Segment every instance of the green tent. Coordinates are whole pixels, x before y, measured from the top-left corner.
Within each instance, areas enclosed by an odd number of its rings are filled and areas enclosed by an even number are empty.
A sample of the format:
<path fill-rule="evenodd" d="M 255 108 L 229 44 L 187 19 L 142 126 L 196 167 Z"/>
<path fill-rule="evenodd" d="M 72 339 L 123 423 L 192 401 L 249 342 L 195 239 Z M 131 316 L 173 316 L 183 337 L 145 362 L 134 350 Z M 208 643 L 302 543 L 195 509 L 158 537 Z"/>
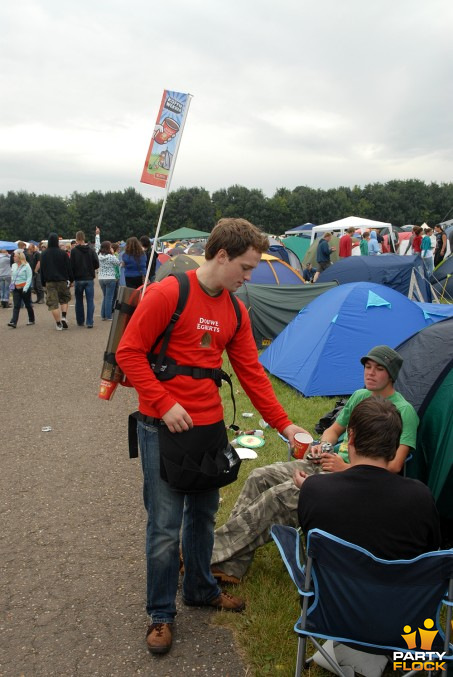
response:
<path fill-rule="evenodd" d="M 315 269 L 317 266 L 317 249 L 321 238 L 317 238 L 308 248 L 305 254 L 303 261 L 304 268 L 310 262 Z M 334 263 L 339 260 L 338 252 L 339 250 L 339 238 L 333 234 L 329 242 L 329 247 L 335 247 L 335 251 L 331 253 L 330 262 Z"/>
<path fill-rule="evenodd" d="M 452 464 L 453 444 L 453 366 L 439 385 L 426 410 L 421 420 L 418 432 L 417 451 L 418 457 L 426 462 L 427 466 L 422 473 L 435 498 L 439 514 L 453 521 L 453 468 Z"/>
<path fill-rule="evenodd" d="M 453 334 L 453 318 L 448 318 L 423 329 L 396 348 L 404 360 L 395 387 L 414 407 L 420 417 L 420 422 L 417 434 L 417 445 L 412 460 L 407 463 L 407 474 L 422 481 L 430 487 L 441 517 L 453 521 Z"/>
<path fill-rule="evenodd" d="M 310 238 L 300 237 L 287 237 L 282 241 L 285 247 L 286 247 L 296 255 L 301 263 L 303 260 L 307 251 L 310 246 Z"/>
<path fill-rule="evenodd" d="M 243 301 L 249 313 L 256 345 L 260 349 L 268 346 L 299 312 L 303 308 L 319 295 L 332 288 L 337 286 L 337 282 L 328 282 L 330 283 L 278 285 L 244 283 L 236 293 L 239 298 Z"/>
<path fill-rule="evenodd" d="M 183 227 L 162 236 L 157 239 L 161 242 L 166 242 L 182 240 L 205 239 L 209 237 L 210 233 L 189 228 Z"/>

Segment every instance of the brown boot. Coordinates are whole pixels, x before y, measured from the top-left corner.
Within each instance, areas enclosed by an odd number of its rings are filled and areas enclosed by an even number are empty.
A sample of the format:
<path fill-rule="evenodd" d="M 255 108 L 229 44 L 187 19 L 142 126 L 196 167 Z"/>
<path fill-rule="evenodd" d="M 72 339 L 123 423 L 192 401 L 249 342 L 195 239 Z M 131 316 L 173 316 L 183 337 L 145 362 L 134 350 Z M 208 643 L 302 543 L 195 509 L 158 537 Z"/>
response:
<path fill-rule="evenodd" d="M 166 653 L 170 650 L 172 643 L 172 624 L 168 623 L 152 623 L 148 628 L 146 636 L 146 640 L 148 648 L 151 653 L 160 654 Z"/>
<path fill-rule="evenodd" d="M 222 571 L 216 566 L 211 566 L 211 572 L 214 577 L 219 583 L 226 584 L 239 584 L 242 580 L 232 575 L 229 575 Z"/>
<path fill-rule="evenodd" d="M 245 601 L 241 598 L 234 596 L 224 592 L 220 592 L 222 593 L 208 605 L 211 606 L 218 610 L 222 610 L 234 612 L 241 612 L 245 610 Z"/>

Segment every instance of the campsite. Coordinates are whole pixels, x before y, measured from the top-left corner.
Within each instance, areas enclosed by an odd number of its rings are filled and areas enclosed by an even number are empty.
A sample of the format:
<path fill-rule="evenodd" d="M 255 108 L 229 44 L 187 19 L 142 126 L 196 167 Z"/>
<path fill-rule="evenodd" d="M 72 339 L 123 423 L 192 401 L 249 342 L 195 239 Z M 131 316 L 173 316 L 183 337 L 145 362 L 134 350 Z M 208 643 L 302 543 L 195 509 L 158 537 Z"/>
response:
<path fill-rule="evenodd" d="M 390 677 L 409 672 L 431 653 L 453 670 L 453 351 L 453 159 L 450 122 L 452 1 L 352 2 L 122 2 L 34 0 L 0 5 L 3 45 L 0 200 L 0 294 L 3 414 L 0 481 L 2 526 L 0 677 L 329 677 Z M 287 525 L 279 542 L 271 528 Z"/>
<path fill-rule="evenodd" d="M 93 336 L 74 326 L 62 338 L 51 329 L 44 305 L 37 308 L 38 328 L 47 335 L 36 376 L 54 392 L 52 399 L 29 413 L 20 441 L 29 451 L 39 439 L 39 454 L 34 456 L 31 489 L 25 472 L 19 472 L 12 456 L 3 476 L 4 492 L 11 481 L 36 502 L 43 492 L 50 495 L 37 511 L 25 510 L 31 531 L 48 534 L 46 539 L 32 537 L 26 551 L 20 541 L 21 529 L 13 518 L 5 535 L 14 558 L 4 566 L 10 591 L 19 590 L 8 609 L 9 626 L 14 634 L 3 663 L 21 667 L 24 673 L 39 674 L 42 666 L 54 661 L 59 674 L 93 674 L 108 665 L 112 675 L 118 663 L 127 671 L 146 669 L 157 677 L 144 654 L 140 613 L 143 581 L 142 553 L 142 511 L 140 507 L 140 467 L 128 459 L 123 412 L 134 409 L 132 393 L 120 389 L 111 405 L 96 399 L 99 360 L 107 337 L 106 323 L 100 323 L 98 311 Z M 265 367 L 268 359 L 273 386 L 290 416 L 314 434 L 317 421 L 333 408 L 338 397 L 362 385 L 359 357 L 380 340 L 404 351 L 411 341 L 426 336 L 426 341 L 411 348 L 415 355 L 430 354 L 433 362 L 420 361 L 420 381 L 431 389 L 420 396 L 421 424 L 417 448 L 430 463 L 417 464 L 415 455 L 407 465 L 407 473 L 430 484 L 443 520 L 452 520 L 451 459 L 445 450 L 451 448 L 451 355 L 443 348 L 451 334 L 450 304 L 412 300 L 407 295 L 417 287 L 410 280 L 415 275 L 419 289 L 426 291 L 415 269 L 417 257 L 380 256 L 380 282 L 370 281 L 368 271 L 363 281 L 343 282 L 336 275 L 332 281 L 304 284 L 297 269 L 270 252 L 257 270 L 257 278 L 245 282 L 237 293 L 248 309 L 256 344 Z M 253 614 L 219 614 L 215 618 L 201 610 L 189 611 L 178 601 L 180 627 L 177 644 L 167 660 L 169 674 L 180 673 L 190 651 L 191 665 L 201 670 L 207 659 L 201 647 L 193 649 L 194 635 L 214 637 L 218 651 L 208 659 L 220 675 L 226 659 L 238 675 L 247 673 L 234 647 L 237 641 L 256 674 L 291 674 L 295 659 L 295 642 L 291 632 L 275 634 L 275 623 L 290 629 L 297 614 L 298 600 L 290 594 L 284 568 L 272 543 L 259 550 L 249 573 L 236 591 L 253 602 Z M 255 460 L 243 461 L 238 482 L 223 490 L 218 524 L 226 520 L 251 469 L 288 458 L 287 446 L 274 430 L 264 429 L 264 443 Z M 74 345 L 90 356 L 83 371 L 69 368 L 64 379 L 53 389 L 43 350 L 50 351 L 59 363 Z M 234 377 L 239 426 L 244 430 L 260 427 L 260 418 Z M 198 254 L 162 254 L 161 274 L 198 267 L 204 259 Z M 28 610 L 21 606 L 20 597 L 33 596 L 37 625 L 33 635 L 35 652 L 21 656 Z M 12 372 L 8 371 L 8 413 L 13 417 L 18 398 L 26 397 L 27 383 L 15 386 Z M 104 430 L 97 423 L 112 411 L 118 427 L 108 448 L 103 445 Z M 401 390 L 413 388 L 415 375 L 411 351 Z M 94 608 L 115 616 L 115 621 L 99 630 Z M 59 609 L 64 612 L 69 580 L 73 609 L 64 624 Z M 42 594 L 36 595 L 34 577 L 20 575 L 30 567 L 38 573 Z M 73 429 L 83 430 L 74 459 L 71 438 Z M 105 467 L 112 452 L 119 461 L 105 479 Z M 67 423 L 66 385 L 71 389 L 71 425 Z M 226 419 L 232 416 L 232 402 L 225 391 L 223 395 Z M 21 516 L 18 496 L 10 501 L 14 515 Z M 85 605 L 82 590 L 88 590 L 95 606 Z M 90 451 L 94 439 L 102 453 L 93 457 Z M 20 460 L 20 469 L 31 461 L 28 450 Z M 87 641 L 93 655 L 80 659 Z M 60 506 L 65 495 L 71 517 Z M 118 500 L 122 508 L 122 519 L 115 518 Z M 107 545 L 104 524 L 112 524 Z M 63 459 L 66 465 L 54 467 L 53 458 Z M 41 432 L 44 423 L 51 423 L 51 433 Z M 65 532 L 61 552 L 55 542 Z M 85 521 L 85 532 L 80 534 L 79 516 Z M 97 561 L 104 562 L 101 576 L 97 570 Z M 55 642 L 65 648 L 64 652 L 55 651 Z M 10 565 L 19 563 L 17 576 Z M 121 554 L 126 541 L 129 554 Z M 105 557 L 107 547 L 115 558 Z M 279 244 L 271 251 L 281 254 Z M 281 598 L 289 599 L 283 610 Z M 294 365 L 294 358 L 306 361 Z"/>

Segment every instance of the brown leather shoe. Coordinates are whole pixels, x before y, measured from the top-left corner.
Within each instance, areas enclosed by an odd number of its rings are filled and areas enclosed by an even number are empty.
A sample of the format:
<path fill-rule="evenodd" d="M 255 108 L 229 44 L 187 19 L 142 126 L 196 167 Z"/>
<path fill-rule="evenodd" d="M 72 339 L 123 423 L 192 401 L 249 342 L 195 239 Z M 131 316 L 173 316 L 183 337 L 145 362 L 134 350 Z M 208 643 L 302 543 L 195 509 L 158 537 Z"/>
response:
<path fill-rule="evenodd" d="M 218 610 L 222 610 L 234 612 L 241 612 L 245 610 L 245 601 L 241 598 L 234 596 L 222 591 L 218 598 L 214 599 L 209 605 L 217 609 Z"/>
<path fill-rule="evenodd" d="M 216 566 L 211 566 L 211 572 L 217 581 L 223 584 L 239 584 L 242 580 L 232 575 L 229 575 L 222 571 Z"/>
<path fill-rule="evenodd" d="M 148 628 L 146 636 L 146 640 L 148 648 L 151 653 L 160 654 L 166 653 L 170 650 L 172 643 L 172 624 L 168 623 L 152 623 Z"/>

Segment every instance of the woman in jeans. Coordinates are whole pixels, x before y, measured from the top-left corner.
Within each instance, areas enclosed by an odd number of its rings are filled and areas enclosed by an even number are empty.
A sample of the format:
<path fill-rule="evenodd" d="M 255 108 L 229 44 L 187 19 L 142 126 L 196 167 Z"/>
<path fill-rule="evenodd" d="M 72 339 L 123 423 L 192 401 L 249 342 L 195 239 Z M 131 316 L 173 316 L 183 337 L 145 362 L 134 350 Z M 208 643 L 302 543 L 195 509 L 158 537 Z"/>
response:
<path fill-rule="evenodd" d="M 113 253 L 112 245 L 110 241 L 103 241 L 100 246 L 98 255 L 99 261 L 99 269 L 98 276 L 99 282 L 103 295 L 103 299 L 101 309 L 101 319 L 111 321 L 112 319 L 112 313 L 113 299 L 116 287 L 117 279 L 117 273 L 119 269 L 119 262 L 117 258 Z"/>
<path fill-rule="evenodd" d="M 142 247 L 139 241 L 136 237 L 131 237 L 127 239 L 125 251 L 122 257 L 122 261 L 121 265 L 124 267 L 126 286 L 132 288 L 138 288 L 143 284 L 146 273 L 146 256 Z"/>
<path fill-rule="evenodd" d="M 10 328 L 16 328 L 22 302 L 23 300 L 28 313 L 28 320 L 27 325 L 35 325 L 35 319 L 34 312 L 31 300 L 32 271 L 30 266 L 27 262 L 23 251 L 19 249 L 14 252 L 14 262 L 12 266 L 11 282 L 13 297 L 13 313 L 11 321 L 7 324 Z"/>
<path fill-rule="evenodd" d="M 9 289 L 11 281 L 11 272 L 10 253 L 6 250 L 2 249 L 4 250 L 0 250 L 0 294 L 1 306 L 4 308 L 9 308 L 9 303 L 10 289 Z"/>

